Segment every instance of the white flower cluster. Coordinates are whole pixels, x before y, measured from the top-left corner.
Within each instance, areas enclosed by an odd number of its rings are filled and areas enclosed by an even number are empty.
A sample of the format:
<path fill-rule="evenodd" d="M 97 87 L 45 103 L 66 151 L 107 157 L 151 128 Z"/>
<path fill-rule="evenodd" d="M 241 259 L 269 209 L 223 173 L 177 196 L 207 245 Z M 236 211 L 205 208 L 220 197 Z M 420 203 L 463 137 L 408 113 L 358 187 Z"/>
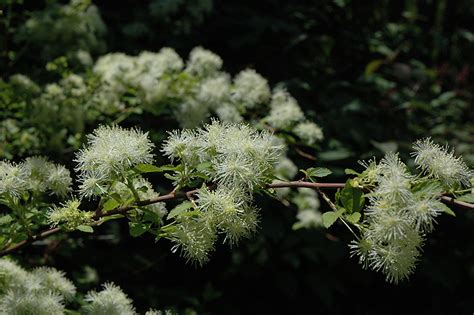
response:
<path fill-rule="evenodd" d="M 449 151 L 448 147 L 443 147 L 435 143 L 429 138 L 417 141 L 414 146 L 415 152 L 411 153 L 415 158 L 415 162 L 420 169 L 428 176 L 439 180 L 444 185 L 451 188 L 455 185 L 459 185 L 470 186 L 470 178 L 474 176 L 462 159 L 461 157 L 457 157 L 454 155 L 454 151 Z"/>
<path fill-rule="evenodd" d="M 259 74 L 253 69 L 247 69 L 242 71 L 235 77 L 234 82 L 234 88 L 232 92 L 232 99 L 235 103 L 240 104 L 247 108 L 254 108 L 259 105 L 267 103 L 271 97 L 271 92 L 269 86 L 268 81 Z"/>
<path fill-rule="evenodd" d="M 205 77 L 212 76 L 221 69 L 223 62 L 221 58 L 217 55 L 201 47 L 196 47 L 191 51 L 190 55 L 189 60 L 186 67 L 186 72 L 196 76 Z"/>
<path fill-rule="evenodd" d="M 199 211 L 199 217 L 180 217 L 172 239 L 177 244 L 176 248 L 181 247 L 184 256 L 201 264 L 207 261 L 208 254 L 213 248 L 217 233 L 225 233 L 225 241 L 234 244 L 241 238 L 247 236 L 255 230 L 258 217 L 257 211 L 251 204 L 252 199 L 251 194 L 254 189 L 263 186 L 271 181 L 274 164 L 278 159 L 281 150 L 280 146 L 274 145 L 271 134 L 267 132 L 258 132 L 246 125 L 213 121 L 199 130 L 186 130 L 179 132 L 172 132 L 169 137 L 164 143 L 162 151 L 173 161 L 179 161 L 182 166 L 182 171 L 176 171 L 177 185 L 183 180 L 190 180 L 203 175 L 217 187 L 211 189 L 204 185 L 197 193 L 196 207 Z"/>
<path fill-rule="evenodd" d="M 17 164 L 6 161 L 0 161 L 0 194 L 5 194 L 15 198 L 19 198 L 24 194 L 31 192 L 38 192 L 40 193 L 49 192 L 58 196 L 63 197 L 69 192 L 72 181 L 70 173 L 64 166 L 50 162 L 45 157 L 31 157 L 26 159 L 22 162 Z"/>
<path fill-rule="evenodd" d="M 153 162 L 154 156 L 152 152 L 154 145 L 149 139 L 147 133 L 144 133 L 137 129 L 124 129 L 118 126 L 99 126 L 92 134 L 88 135 L 87 142 L 84 148 L 77 153 L 75 160 L 78 164 L 76 168 L 80 176 L 80 186 L 79 188 L 81 196 L 88 198 L 105 194 L 107 186 L 116 179 L 122 178 L 126 172 L 135 166 L 142 163 L 149 163 Z"/>
<path fill-rule="evenodd" d="M 146 108 L 152 112 L 159 112 L 163 106 L 172 106 L 176 117 L 182 127 L 187 128 L 193 128 L 203 124 L 213 112 L 221 120 L 231 122 L 240 122 L 247 113 L 260 107 L 270 109 L 270 114 L 262 120 L 277 129 L 284 129 L 294 132 L 305 144 L 312 145 L 323 138 L 321 129 L 315 124 L 306 120 L 304 115 L 296 100 L 283 89 L 276 89 L 272 97 L 268 81 L 252 69 L 242 70 L 232 81 L 229 74 L 221 71 L 222 59 L 214 53 L 197 46 L 191 52 L 188 60 L 185 65 L 179 56 L 170 48 L 164 48 L 157 53 L 145 52 L 136 57 L 128 56 L 121 53 L 108 54 L 100 58 L 94 66 L 94 71 L 110 88 L 117 95 L 126 91 L 131 88 L 136 90 Z M 114 102 L 121 97 L 116 96 Z"/>
<path fill-rule="evenodd" d="M 470 172 L 460 157 L 456 157 L 450 152 L 427 139 L 414 144 L 416 163 L 428 177 L 422 178 L 413 176 L 397 154 L 390 153 L 386 155 L 378 165 L 373 161 L 366 163 L 367 169 L 362 175 L 367 182 L 376 184 L 375 189 L 369 195 L 370 203 L 366 210 L 366 228 L 363 229 L 362 238 L 350 245 L 352 253 L 359 256 L 359 260 L 362 265 L 384 273 L 388 281 L 396 283 L 407 278 L 414 271 L 416 262 L 420 254 L 424 236 L 434 228 L 435 218 L 441 214 L 446 207 L 438 200 L 445 187 L 450 187 L 454 185 L 468 185 L 466 181 Z M 429 178 L 439 180 L 433 182 Z"/>
<path fill-rule="evenodd" d="M 323 139 L 323 133 L 320 127 L 313 122 L 305 120 L 305 116 L 298 103 L 285 89 L 277 88 L 273 93 L 270 105 L 270 113 L 262 120 L 269 124 L 274 128 L 281 129 L 293 132 L 304 143 L 311 146 Z"/>
<path fill-rule="evenodd" d="M 135 315 L 136 313 L 135 309 L 132 304 L 132 300 L 121 290 L 121 288 L 112 283 L 105 283 L 103 286 L 103 290 L 98 292 L 94 291 L 89 292 L 85 297 L 85 301 L 88 303 L 84 306 L 84 310 L 86 314 L 94 315 L 111 314 L 131 315 Z"/>
<path fill-rule="evenodd" d="M 269 115 L 265 119 L 269 124 L 275 128 L 282 129 L 288 129 L 296 123 L 304 119 L 304 114 L 297 102 L 286 90 L 282 89 L 277 89 L 272 96 L 271 104 L 270 105 L 271 109 Z"/>
<path fill-rule="evenodd" d="M 65 308 L 65 302 L 72 299 L 76 293 L 76 289 L 72 282 L 65 277 L 64 273 L 52 268 L 41 267 L 28 272 L 12 261 L 4 259 L 0 259 L 0 314 L 27 314 L 50 315 L 60 315 L 64 314 Z"/>
<path fill-rule="evenodd" d="M 298 206 L 298 212 L 296 217 L 297 221 L 293 224 L 293 229 L 308 228 L 318 228 L 322 227 L 322 215 L 319 210 L 320 204 L 317 194 L 314 189 L 308 188 L 298 188 L 298 194 L 292 198 L 292 202 Z"/>
<path fill-rule="evenodd" d="M 66 278 L 64 272 L 48 267 L 40 267 L 28 272 L 13 261 L 6 259 L 0 259 L 0 315 L 20 315 L 24 314 L 47 315 L 64 315 L 72 312 L 79 313 L 66 308 L 66 303 L 72 302 L 76 297 L 76 288 L 72 282 Z M 117 286 L 112 283 L 105 283 L 101 292 L 91 291 L 86 294 L 79 314 L 100 315 L 107 314 L 134 315 L 138 314 L 132 304 L 132 300 Z M 144 315 L 172 315 L 172 311 L 158 311 L 151 309 Z"/>

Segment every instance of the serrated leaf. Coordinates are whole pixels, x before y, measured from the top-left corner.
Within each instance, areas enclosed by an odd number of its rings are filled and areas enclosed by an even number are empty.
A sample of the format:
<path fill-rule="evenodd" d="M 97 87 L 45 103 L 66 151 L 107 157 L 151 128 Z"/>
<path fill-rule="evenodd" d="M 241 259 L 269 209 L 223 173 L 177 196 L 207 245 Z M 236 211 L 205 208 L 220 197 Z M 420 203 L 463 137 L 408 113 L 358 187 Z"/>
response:
<path fill-rule="evenodd" d="M 167 217 L 167 219 L 170 219 L 175 217 L 181 214 L 192 207 L 194 205 L 189 201 L 185 201 L 183 202 L 174 208 L 170 211 Z"/>
<path fill-rule="evenodd" d="M 333 225 L 336 220 L 341 216 L 344 211 L 344 209 L 341 209 L 337 211 L 331 211 L 323 213 L 322 217 L 323 225 L 326 227 L 324 228 L 328 228 Z"/>
<path fill-rule="evenodd" d="M 351 214 L 346 216 L 345 217 L 346 220 L 351 223 L 354 224 L 358 223 L 361 217 L 361 216 L 360 212 L 355 212 Z"/>
<path fill-rule="evenodd" d="M 85 225 L 78 225 L 76 229 L 83 232 L 88 233 L 93 233 L 93 228 L 91 226 Z"/>
<path fill-rule="evenodd" d="M 316 177 L 316 178 L 323 177 L 330 175 L 333 172 L 329 170 L 329 169 L 321 167 L 318 167 L 314 168 L 309 168 L 306 170 L 301 170 L 301 172 L 303 172 L 307 178 L 311 180 Z"/>
<path fill-rule="evenodd" d="M 150 227 L 150 225 L 137 222 L 129 222 L 129 231 L 131 236 L 133 237 L 137 237 L 145 233 Z"/>
<path fill-rule="evenodd" d="M 466 194 L 462 196 L 461 195 L 458 199 L 457 197 L 456 200 L 465 202 L 470 203 L 474 203 L 474 194 L 470 193 L 471 194 Z"/>
<path fill-rule="evenodd" d="M 455 215 L 454 211 L 444 204 L 440 202 L 439 203 L 438 208 L 439 206 L 440 210 L 449 215 L 456 217 L 456 213 Z"/>
<path fill-rule="evenodd" d="M 318 168 L 312 168 L 308 169 L 308 172 L 310 176 L 315 177 L 324 177 L 329 175 L 332 174 L 332 171 L 326 168 L 320 167 L 316 167 Z"/>
<path fill-rule="evenodd" d="M 350 183 L 348 182 L 345 187 L 341 190 L 339 195 L 339 199 L 344 207 L 349 213 L 358 212 L 362 209 L 363 205 L 364 205 L 365 199 L 364 195 L 361 189 L 350 186 Z"/>
<path fill-rule="evenodd" d="M 102 210 L 105 212 L 107 212 L 117 208 L 120 204 L 117 200 L 113 199 L 109 199 L 108 201 L 104 203 Z"/>

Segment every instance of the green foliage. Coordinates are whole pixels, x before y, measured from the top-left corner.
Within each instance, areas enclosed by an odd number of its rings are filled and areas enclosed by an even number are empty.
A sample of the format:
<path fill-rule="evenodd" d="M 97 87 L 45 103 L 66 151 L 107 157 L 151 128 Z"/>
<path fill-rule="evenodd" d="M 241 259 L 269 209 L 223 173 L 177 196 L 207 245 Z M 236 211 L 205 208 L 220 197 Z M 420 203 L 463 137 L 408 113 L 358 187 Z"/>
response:
<path fill-rule="evenodd" d="M 408 148 L 414 139 L 430 137 L 437 143 L 452 145 L 470 167 L 474 162 L 473 153 L 471 55 L 474 35 L 470 32 L 473 9 L 469 1 L 418 1 L 366 3 L 328 0 L 311 3 L 300 1 L 148 1 L 139 4 L 78 1 L 12 1 L 0 4 L 0 57 L 4 62 L 0 63 L 0 156 L 14 166 L 31 155 L 47 156 L 73 170 L 72 155 L 85 143 L 85 136 L 101 124 L 146 129 L 152 142 L 158 145 L 167 137 L 166 130 L 200 126 L 211 117 L 244 122 L 259 130 L 272 130 L 276 144 L 286 147 L 265 184 L 275 179 L 296 181 L 298 170 L 324 166 L 332 170 L 331 180 L 346 181 L 343 170 L 361 160 L 397 151 L 403 161 L 408 157 Z M 81 206 L 67 214 L 69 220 L 57 222 L 61 229 L 95 231 L 91 234 L 72 233 L 66 241 L 62 236 L 38 242 L 21 253 L 26 263 L 63 265 L 75 277 L 84 264 L 97 266 L 107 279 L 128 279 L 127 286 L 139 306 L 151 303 L 155 307 L 171 304 L 194 308 L 199 313 L 284 313 L 307 312 L 309 306 L 326 313 L 383 313 L 394 298 L 411 303 L 418 312 L 469 312 L 469 298 L 461 288 L 471 283 L 469 227 L 473 220 L 468 210 L 454 209 L 458 219 L 437 215 L 438 229 L 427 238 L 423 257 L 415 255 L 421 241 L 411 231 L 407 257 L 418 258 L 417 274 L 401 289 L 386 287 L 376 274 L 359 271 L 348 263 L 344 222 L 358 235 L 372 224 L 370 212 L 375 194 L 390 196 L 386 181 L 380 190 L 377 159 L 365 162 L 366 169 L 345 172 L 356 177 L 335 195 L 334 207 L 345 210 L 328 231 L 320 232 L 325 217 L 335 216 L 325 204 L 320 207 L 316 191 L 306 188 L 256 189 L 261 231 L 227 252 L 214 237 L 216 230 L 204 228 L 197 194 L 183 203 L 190 207 L 171 217 L 161 203 L 138 207 L 133 202 L 157 197 L 171 190 L 172 182 L 182 185 L 176 196 L 181 202 L 186 188 L 194 190 L 208 182 L 211 195 L 214 191 L 211 162 L 194 164 L 191 172 L 175 160 L 176 166 L 162 166 L 166 159 L 154 149 L 155 161 L 147 166 L 136 165 L 116 180 L 100 198 L 81 201 Z M 0 209 L 0 247 L 5 248 L 46 227 L 51 203 L 62 209 L 61 196 L 46 194 L 37 179 L 35 191 L 26 189 L 22 181 L 7 186 L 22 195 L 16 203 L 2 198 Z M 444 193 L 471 204 L 471 189 L 462 187 L 468 179 L 464 166 L 450 158 L 449 152 L 439 145 L 435 153 L 445 161 L 419 168 L 428 179 L 418 183 L 400 177 L 400 182 L 410 187 L 396 198 L 413 195 L 410 210 L 437 209 L 437 213 L 455 214 L 452 209 L 427 195 Z M 173 241 L 187 244 L 194 254 L 207 261 L 208 253 L 216 249 L 208 268 L 189 271 L 166 252 L 167 245 L 155 247 L 154 241 L 173 232 Z M 253 227 L 236 216 L 232 222 L 221 222 L 218 234 L 231 245 L 243 231 L 229 227 Z M 151 54 L 160 47 L 173 47 L 182 56 L 199 44 L 212 49 L 224 58 L 226 72 L 221 70 L 222 58 L 203 49 L 193 50 L 187 63 L 176 57 L 160 63 L 161 57 L 174 55 L 170 49 Z M 131 206 L 127 213 L 103 217 L 92 225 L 84 215 L 109 213 Z M 361 306 L 362 292 L 373 291 L 372 308 Z M 431 231 L 430 215 L 413 223 L 419 228 Z M 407 259 L 394 266 L 408 271 L 413 262 Z M 420 303 L 420 292 L 425 292 L 432 303 Z M 249 303 L 229 308 L 232 303 L 243 298 Z M 358 242 L 358 249 L 371 249 L 369 242 Z M 434 176 L 432 170 L 459 170 Z M 387 274 L 385 264 L 370 266 Z M 321 183 L 324 178 L 306 175 L 307 179 Z M 262 280 L 249 286 L 248 277 Z M 135 239 L 125 236 L 148 231 Z M 271 194 L 277 199 L 271 202 L 264 197 Z M 192 247 L 193 235 L 200 245 Z M 77 194 L 76 185 L 67 194 Z M 183 225 L 175 230 L 173 220 Z M 412 175 L 413 162 L 406 165 Z M 180 65 L 172 70 L 163 65 Z M 182 281 L 186 286 L 173 285 Z"/>

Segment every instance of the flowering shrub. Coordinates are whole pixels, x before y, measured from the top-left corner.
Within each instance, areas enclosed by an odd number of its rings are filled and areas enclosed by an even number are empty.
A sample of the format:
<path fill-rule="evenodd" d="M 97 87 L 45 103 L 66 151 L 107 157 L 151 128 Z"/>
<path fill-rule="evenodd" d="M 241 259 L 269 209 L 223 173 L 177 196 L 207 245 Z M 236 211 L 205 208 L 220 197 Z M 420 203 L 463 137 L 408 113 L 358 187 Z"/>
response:
<path fill-rule="evenodd" d="M 52 206 L 47 212 L 43 211 L 42 194 L 49 192 L 63 198 L 69 190 L 71 179 L 67 170 L 40 157 L 29 158 L 18 164 L 2 162 L 0 172 L 1 201 L 11 210 L 0 221 L 14 224 L 1 227 L 3 255 L 27 243 L 61 230 L 89 232 L 107 220 L 125 217 L 129 220 L 130 234 L 136 237 L 148 231 L 158 238 L 169 238 L 174 244 L 172 251 L 179 251 L 188 260 L 201 265 L 207 261 L 220 234 L 224 236 L 223 241 L 232 245 L 255 232 L 258 226 L 259 210 L 254 206 L 253 196 L 256 192 L 279 188 L 300 187 L 300 194 L 293 198 L 301 210 L 295 228 L 323 225 L 328 228 L 339 218 L 357 238 L 350 245 L 353 254 L 358 256 L 362 265 L 384 273 L 388 281 L 396 283 L 407 278 L 413 272 L 424 240 L 434 227 L 436 217 L 444 212 L 454 214 L 440 199 L 443 194 L 460 194 L 471 184 L 472 173 L 458 156 L 428 139 L 416 142 L 414 146 L 415 163 L 422 172 L 415 177 L 395 153 L 388 153 L 378 164 L 373 160 L 362 163 L 367 168 L 361 173 L 347 170 L 356 177 L 348 180 L 332 202 L 320 189 L 324 184 L 301 181 L 293 182 L 275 182 L 278 168 L 289 176 L 296 171 L 287 160 L 281 160 L 283 147 L 274 135 L 267 131 L 259 131 L 245 124 L 213 121 L 201 128 L 170 132 L 161 149 L 173 164 L 154 167 L 153 144 L 145 133 L 137 129 L 126 129 L 116 126 L 98 128 L 89 136 L 86 144 L 76 155 L 78 178 L 78 199 L 72 198 L 58 206 Z M 162 173 L 173 182 L 173 190 L 165 195 L 158 195 L 145 177 L 146 173 Z M 333 210 L 318 216 L 317 209 L 319 205 L 314 195 L 301 191 L 301 187 L 312 187 L 317 189 Z M 303 170 L 307 180 L 314 181 L 331 173 L 323 167 Z M 168 212 L 163 201 L 179 198 L 181 191 L 187 199 Z M 98 200 L 97 209 L 93 212 L 80 209 L 82 199 Z M 49 223 L 53 229 L 39 234 L 33 234 L 42 226 Z M 367 198 L 369 203 L 362 212 Z"/>
<path fill-rule="evenodd" d="M 64 273 L 53 268 L 45 267 L 36 268 L 30 271 L 25 270 L 12 260 L 0 259 L 0 314 L 20 314 L 59 315 L 74 311 L 68 305 L 79 302 L 83 305 L 79 310 L 83 314 L 99 315 L 104 314 L 132 315 L 137 314 L 131 300 L 120 288 L 112 283 L 105 283 L 101 291 L 97 292 L 93 290 L 87 293 L 81 302 L 81 296 L 77 294 L 75 285 L 65 277 Z M 145 315 L 173 314 L 171 311 L 158 311 L 150 309 Z"/>

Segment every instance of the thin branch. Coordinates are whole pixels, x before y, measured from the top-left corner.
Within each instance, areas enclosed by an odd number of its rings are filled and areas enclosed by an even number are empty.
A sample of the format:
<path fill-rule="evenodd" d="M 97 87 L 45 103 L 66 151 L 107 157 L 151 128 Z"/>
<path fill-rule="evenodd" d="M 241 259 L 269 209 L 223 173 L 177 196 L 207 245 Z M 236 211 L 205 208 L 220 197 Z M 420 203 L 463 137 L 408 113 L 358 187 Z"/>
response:
<path fill-rule="evenodd" d="M 293 181 L 287 182 L 281 181 L 277 181 L 270 184 L 266 187 L 271 188 L 277 188 L 298 187 L 304 187 L 317 189 L 318 188 L 343 188 L 345 185 L 345 183 L 318 183 L 302 181 Z"/>
<path fill-rule="evenodd" d="M 156 203 L 183 197 L 186 198 L 190 198 L 199 191 L 196 189 L 182 193 L 179 193 L 175 190 L 171 191 L 170 193 L 146 200 L 142 200 L 107 212 L 97 211 L 93 218 L 95 220 L 93 224 L 94 225 L 99 223 L 101 218 L 119 214 L 125 214 L 138 206 L 144 206 Z M 329 198 L 319 190 L 321 189 L 328 189 L 343 188 L 346 183 L 318 183 L 302 181 L 293 181 L 287 182 L 281 181 L 277 181 L 267 185 L 267 188 L 272 188 L 303 187 L 317 189 L 324 198 Z M 55 234 L 61 231 L 60 227 L 50 229 L 46 230 L 34 235 L 27 239 L 11 246 L 4 250 L 0 251 L 0 258 L 34 242 Z M 460 201 L 448 196 L 442 196 L 441 201 L 447 204 L 466 209 L 474 210 L 474 204 L 472 204 Z"/>

